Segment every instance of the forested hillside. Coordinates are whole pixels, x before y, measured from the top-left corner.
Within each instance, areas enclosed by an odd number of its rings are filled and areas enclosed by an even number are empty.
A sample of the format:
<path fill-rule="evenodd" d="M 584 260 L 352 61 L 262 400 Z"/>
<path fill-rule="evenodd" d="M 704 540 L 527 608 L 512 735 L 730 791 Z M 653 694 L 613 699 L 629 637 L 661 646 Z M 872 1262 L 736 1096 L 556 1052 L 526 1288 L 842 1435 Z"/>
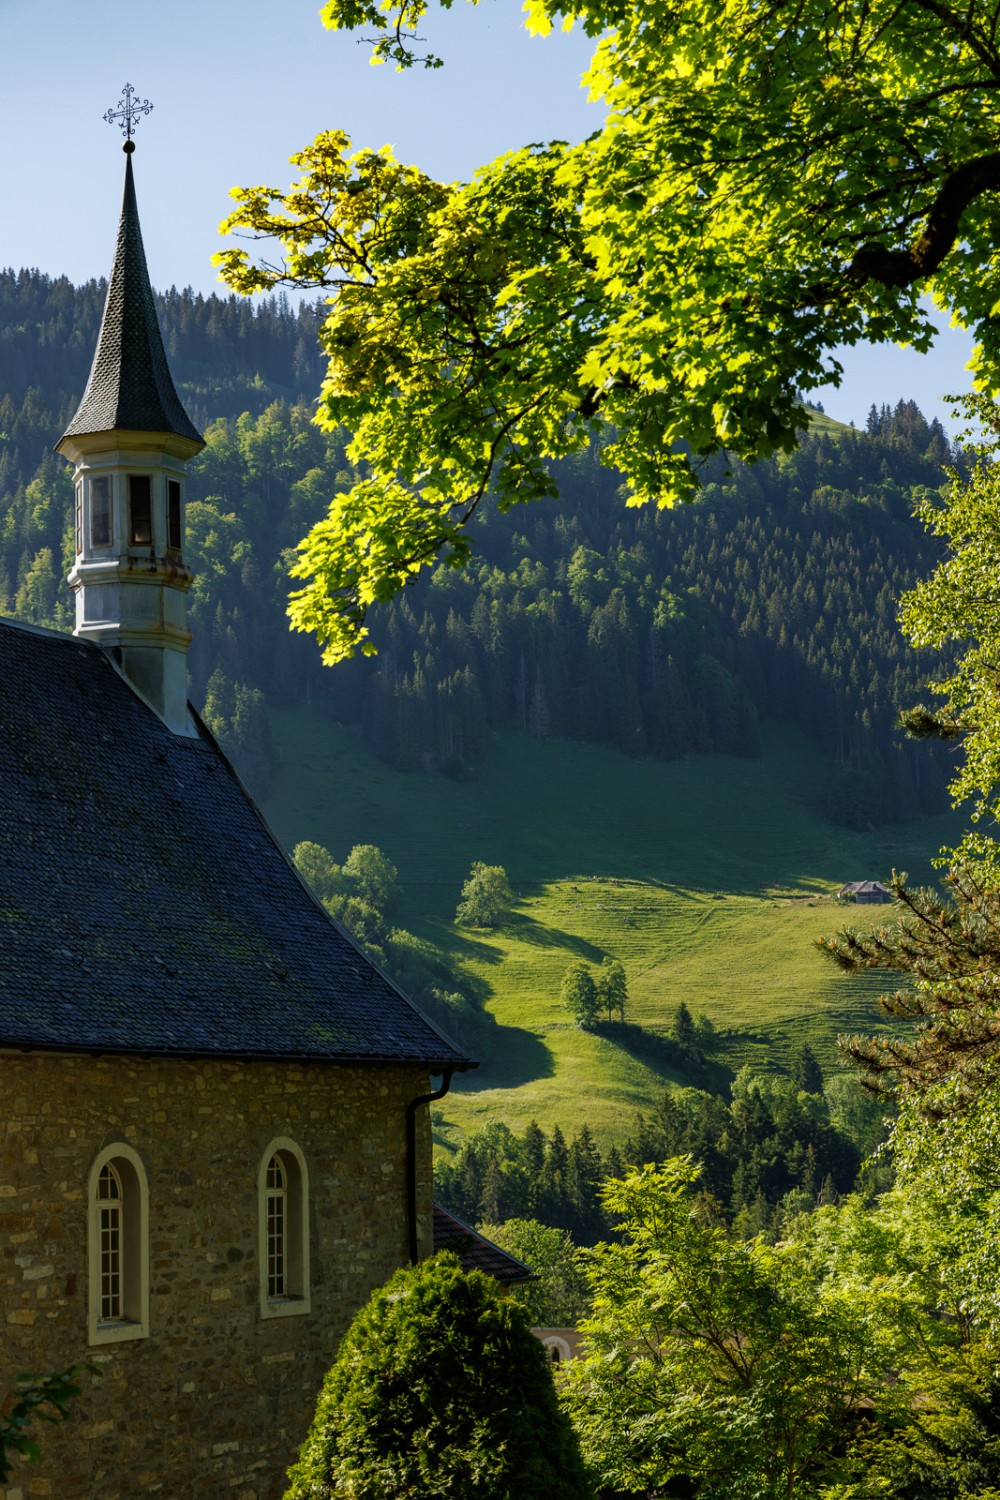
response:
<path fill-rule="evenodd" d="M 271 754 L 263 705 L 320 699 L 339 720 L 358 724 L 377 753 L 397 767 L 468 776 L 485 757 L 491 727 L 607 743 L 632 755 L 673 758 L 696 752 L 757 756 L 761 717 L 795 724 L 830 754 L 829 783 L 817 793 L 832 818 L 858 827 L 940 807 L 945 779 L 926 746 L 906 746 L 893 726 L 899 707 L 918 697 L 932 663 L 915 658 L 895 628 L 896 599 L 932 561 L 932 545 L 909 516 L 914 495 L 943 483 L 942 464 L 952 458 L 944 433 L 909 404 L 870 413 L 866 432 L 818 430 L 797 453 L 750 469 L 712 464 L 700 504 L 671 513 L 624 507 L 617 477 L 592 453 L 559 469 L 560 499 L 505 517 L 487 513 L 474 529 L 476 556 L 462 574 L 442 569 L 371 621 L 380 655 L 326 672 L 311 641 L 289 635 L 283 613 L 294 544 L 351 474 L 343 435 L 322 435 L 311 425 L 309 402 L 319 383 L 315 306 L 199 297 L 174 290 L 157 299 L 164 336 L 186 405 L 207 436 L 206 450 L 191 466 L 187 554 L 197 573 L 191 597 L 193 694 L 251 782 L 265 786 Z M 103 306 L 103 282 L 79 288 L 32 273 L 0 273 L 0 610 L 37 623 L 69 627 L 70 470 L 51 450 L 81 393 Z"/>

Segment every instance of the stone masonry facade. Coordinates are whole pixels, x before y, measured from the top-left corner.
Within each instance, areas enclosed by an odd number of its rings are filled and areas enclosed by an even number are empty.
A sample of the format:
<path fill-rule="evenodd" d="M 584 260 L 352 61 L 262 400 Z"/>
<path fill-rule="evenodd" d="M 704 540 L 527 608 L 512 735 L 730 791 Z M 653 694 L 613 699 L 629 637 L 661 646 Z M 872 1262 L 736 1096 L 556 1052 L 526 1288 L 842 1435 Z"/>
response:
<path fill-rule="evenodd" d="M 36 1463 L 17 1465 L 2 1500 L 135 1500 L 146 1495 L 278 1500 L 342 1333 L 371 1292 L 407 1259 L 405 1116 L 407 1103 L 429 1087 L 419 1067 L 362 1067 L 0 1053 L 0 1401 L 19 1372 L 54 1370 L 88 1359 L 99 1367 L 64 1425 L 41 1424 L 42 1456 Z M 149 1337 L 116 1345 L 88 1346 L 87 1183 L 96 1155 L 118 1141 L 130 1146 L 142 1161 L 149 1184 Z M 272 1319 L 261 1317 L 258 1254 L 258 1174 L 263 1153 L 276 1136 L 296 1142 L 309 1172 L 311 1312 Z M 417 1193 L 422 1252 L 429 1251 L 431 1180 L 429 1124 L 425 1107 L 418 1115 Z"/>

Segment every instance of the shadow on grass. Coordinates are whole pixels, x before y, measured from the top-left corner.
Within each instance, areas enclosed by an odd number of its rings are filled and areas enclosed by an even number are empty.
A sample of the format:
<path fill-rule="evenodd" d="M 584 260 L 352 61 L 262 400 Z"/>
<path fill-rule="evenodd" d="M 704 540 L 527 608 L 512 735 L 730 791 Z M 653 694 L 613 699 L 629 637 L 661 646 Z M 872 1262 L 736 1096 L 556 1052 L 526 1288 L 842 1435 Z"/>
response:
<path fill-rule="evenodd" d="M 567 950 L 583 959 L 599 964 L 605 956 L 604 949 L 580 937 L 540 922 L 529 916 L 515 912 L 505 921 L 504 930 L 508 935 L 525 944 L 540 948 L 558 948 Z"/>
<path fill-rule="evenodd" d="M 492 936 L 497 936 L 502 929 L 482 929 L 449 927 L 446 936 L 439 940 L 433 925 L 421 926 L 421 932 L 436 949 L 446 963 L 451 964 L 456 960 L 484 965 L 498 965 L 505 955 L 487 940 Z"/>
<path fill-rule="evenodd" d="M 452 1089 L 459 1092 L 477 1092 L 489 1089 L 514 1087 L 553 1076 L 555 1070 L 553 1054 L 545 1042 L 536 1034 L 520 1027 L 497 1026 L 489 1032 L 488 1051 L 481 1049 L 477 1054 L 480 1065 L 475 1071 L 455 1076 Z"/>
<path fill-rule="evenodd" d="M 507 956 L 504 951 L 491 943 L 490 938 L 504 938 L 537 948 L 562 949 L 598 965 L 605 956 L 605 950 L 581 937 L 550 926 L 520 913 L 511 913 L 498 927 L 490 929 L 454 926 L 447 934 L 447 949 L 442 941 L 436 944 L 440 952 L 447 952 L 449 960 L 456 959 L 486 966 L 500 964 Z M 435 940 L 431 927 L 427 926 L 420 930 L 433 945 Z"/>
<path fill-rule="evenodd" d="M 728 1093 L 735 1071 L 716 1058 L 701 1058 L 687 1053 L 670 1038 L 629 1022 L 603 1022 L 591 1028 L 595 1034 L 617 1046 L 634 1060 L 654 1069 L 684 1087 L 696 1088 L 712 1094 Z"/>

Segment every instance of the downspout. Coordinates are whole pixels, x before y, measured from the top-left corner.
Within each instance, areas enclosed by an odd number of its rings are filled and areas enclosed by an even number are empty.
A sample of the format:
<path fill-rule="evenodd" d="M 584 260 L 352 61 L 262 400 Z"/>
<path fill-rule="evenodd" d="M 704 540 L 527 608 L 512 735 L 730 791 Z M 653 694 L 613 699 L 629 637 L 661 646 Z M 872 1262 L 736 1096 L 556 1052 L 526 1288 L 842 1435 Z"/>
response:
<path fill-rule="evenodd" d="M 437 1090 L 414 1098 L 407 1104 L 406 1121 L 406 1176 L 409 1252 L 410 1263 L 415 1266 L 418 1261 L 417 1206 L 416 1127 L 416 1111 L 421 1105 L 433 1103 L 447 1095 L 454 1070 L 443 1070 L 443 1085 Z"/>

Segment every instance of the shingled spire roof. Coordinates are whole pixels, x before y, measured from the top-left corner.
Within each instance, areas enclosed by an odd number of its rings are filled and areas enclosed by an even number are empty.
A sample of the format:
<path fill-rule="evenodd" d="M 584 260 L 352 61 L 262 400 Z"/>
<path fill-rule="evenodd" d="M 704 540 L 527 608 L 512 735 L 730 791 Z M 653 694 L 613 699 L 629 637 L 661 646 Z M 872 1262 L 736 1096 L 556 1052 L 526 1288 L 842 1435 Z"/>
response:
<path fill-rule="evenodd" d="M 173 434 L 203 445 L 203 440 L 186 413 L 175 389 L 165 354 L 146 264 L 137 209 L 129 140 L 122 207 L 114 263 L 96 352 L 83 399 L 64 436 L 77 436 L 121 429 Z"/>

